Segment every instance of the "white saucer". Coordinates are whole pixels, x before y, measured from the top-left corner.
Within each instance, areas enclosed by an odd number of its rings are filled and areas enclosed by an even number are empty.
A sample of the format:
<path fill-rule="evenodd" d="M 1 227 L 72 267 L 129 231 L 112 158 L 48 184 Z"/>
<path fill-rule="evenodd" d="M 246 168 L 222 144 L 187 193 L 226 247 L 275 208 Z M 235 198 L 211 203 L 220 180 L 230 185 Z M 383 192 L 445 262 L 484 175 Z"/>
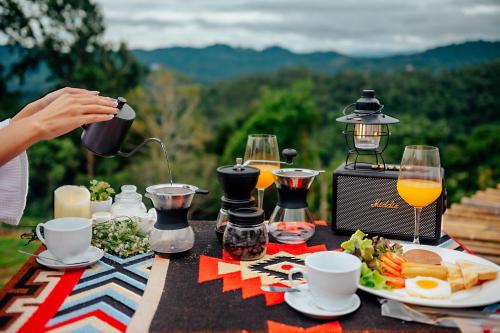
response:
<path fill-rule="evenodd" d="M 284 296 L 286 303 L 294 309 L 300 312 L 309 317 L 317 319 L 330 319 L 348 314 L 358 309 L 361 303 L 360 299 L 358 295 L 354 294 L 353 297 L 352 305 L 347 308 L 340 311 L 330 311 L 324 310 L 318 307 L 313 301 L 312 296 L 306 284 L 299 286 L 300 292 L 286 292 Z"/>
<path fill-rule="evenodd" d="M 91 265 L 95 263 L 101 259 L 104 255 L 104 251 L 94 246 L 90 246 L 86 252 L 79 256 L 71 259 L 74 262 L 83 262 L 76 264 L 64 264 L 59 261 L 51 260 L 52 258 L 56 259 L 52 253 L 48 249 L 39 254 L 40 257 L 36 257 L 36 261 L 40 264 L 47 267 L 60 270 L 74 270 L 83 268 Z"/>

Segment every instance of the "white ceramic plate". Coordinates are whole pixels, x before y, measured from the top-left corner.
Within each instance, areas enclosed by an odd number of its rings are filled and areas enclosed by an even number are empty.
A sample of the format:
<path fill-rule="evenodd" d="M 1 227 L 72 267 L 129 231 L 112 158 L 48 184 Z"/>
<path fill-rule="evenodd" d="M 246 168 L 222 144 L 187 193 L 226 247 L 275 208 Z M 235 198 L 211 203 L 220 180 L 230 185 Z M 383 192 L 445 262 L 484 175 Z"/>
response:
<path fill-rule="evenodd" d="M 50 251 L 46 250 L 39 254 L 40 257 L 36 257 L 36 261 L 40 264 L 47 267 L 59 270 L 75 270 L 84 268 L 93 264 L 100 260 L 104 256 L 104 251 L 94 246 L 90 246 L 88 250 L 79 257 L 74 260 L 83 263 L 75 264 L 64 264 L 60 262 L 50 259 L 55 258 Z"/>
<path fill-rule="evenodd" d="M 454 292 L 449 299 L 444 300 L 419 298 L 408 295 L 404 288 L 391 290 L 385 290 L 375 289 L 359 285 L 359 289 L 375 295 L 381 297 L 406 303 L 425 306 L 439 307 L 460 308 L 490 305 L 500 301 L 500 277 L 494 280 L 485 282 L 478 286 L 465 290 Z M 474 255 L 467 253 L 433 246 L 410 244 L 403 244 L 403 250 L 406 251 L 412 249 L 423 249 L 432 251 L 439 254 L 442 258 L 444 262 L 455 263 L 456 260 L 462 259 L 481 264 L 490 266 L 498 270 L 499 266 L 492 262 Z"/>
<path fill-rule="evenodd" d="M 360 298 L 355 294 L 353 295 L 352 304 L 347 308 L 340 311 L 330 311 L 324 310 L 318 307 L 314 302 L 311 294 L 306 283 L 297 287 L 301 291 L 297 292 L 286 292 L 284 296 L 286 303 L 294 309 L 300 312 L 309 317 L 317 319 L 330 319 L 345 315 L 350 313 L 358 309 L 361 303 Z"/>

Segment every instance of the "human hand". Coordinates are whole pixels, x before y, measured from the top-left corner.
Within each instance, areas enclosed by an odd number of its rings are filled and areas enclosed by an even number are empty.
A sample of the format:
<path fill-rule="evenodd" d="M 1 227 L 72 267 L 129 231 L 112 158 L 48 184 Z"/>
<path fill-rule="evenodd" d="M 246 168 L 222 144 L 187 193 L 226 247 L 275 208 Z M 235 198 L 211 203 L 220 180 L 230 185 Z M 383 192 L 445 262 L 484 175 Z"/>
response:
<path fill-rule="evenodd" d="M 86 124 L 97 122 L 110 120 L 118 111 L 116 101 L 109 98 L 98 96 L 94 94 L 76 94 L 64 93 L 58 97 L 44 108 L 27 118 L 26 121 L 30 121 L 38 130 L 38 140 L 45 140 L 57 137 L 67 133 L 74 129 Z"/>
<path fill-rule="evenodd" d="M 66 94 L 73 95 L 85 94 L 86 95 L 97 95 L 100 93 L 97 91 L 91 91 L 84 89 L 79 88 L 65 87 L 52 92 L 37 100 L 27 105 L 11 119 L 14 121 L 19 120 L 30 116 L 41 110 L 46 107 L 55 100 L 62 95 Z"/>

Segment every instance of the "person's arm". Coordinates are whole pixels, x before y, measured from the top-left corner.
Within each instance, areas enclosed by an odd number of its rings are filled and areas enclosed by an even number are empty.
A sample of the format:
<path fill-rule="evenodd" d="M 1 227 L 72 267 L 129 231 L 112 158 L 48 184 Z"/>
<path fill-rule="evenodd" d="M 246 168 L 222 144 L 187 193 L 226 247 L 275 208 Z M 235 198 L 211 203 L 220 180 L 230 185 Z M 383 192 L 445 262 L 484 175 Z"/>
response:
<path fill-rule="evenodd" d="M 86 124 L 96 122 L 110 120 L 117 112 L 117 102 L 111 99 L 90 94 L 63 94 L 44 108 L 29 116 L 13 119 L 9 125 L 0 130 L 0 167 L 27 149 L 36 142 L 51 139 L 67 133 L 74 129 Z"/>
<path fill-rule="evenodd" d="M 0 166 L 3 165 L 26 150 L 32 145 L 39 140 L 41 133 L 39 126 L 28 118 L 27 118 L 16 121 L 11 121 L 9 125 L 1 129 L 0 130 Z"/>

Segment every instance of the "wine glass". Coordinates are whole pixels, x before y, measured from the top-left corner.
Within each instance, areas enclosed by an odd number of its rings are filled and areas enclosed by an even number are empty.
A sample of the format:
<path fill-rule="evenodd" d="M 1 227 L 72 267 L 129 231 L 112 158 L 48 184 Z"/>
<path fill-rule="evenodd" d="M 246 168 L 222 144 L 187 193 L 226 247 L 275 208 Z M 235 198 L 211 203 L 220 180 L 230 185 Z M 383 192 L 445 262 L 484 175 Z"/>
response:
<path fill-rule="evenodd" d="M 437 147 L 416 145 L 406 146 L 402 159 L 400 167 L 400 171 L 397 183 L 397 190 L 402 199 L 415 209 L 415 226 L 413 243 L 419 244 L 419 233 L 421 212 L 423 208 L 431 204 L 441 195 L 442 189 L 442 180 L 439 151 Z"/>
<path fill-rule="evenodd" d="M 250 165 L 259 169 L 260 173 L 256 187 L 258 191 L 258 207 L 263 209 L 264 190 L 274 182 L 274 176 L 271 172 L 280 168 L 279 157 L 279 150 L 276 136 L 267 134 L 253 134 L 248 136 L 244 160 Z"/>

